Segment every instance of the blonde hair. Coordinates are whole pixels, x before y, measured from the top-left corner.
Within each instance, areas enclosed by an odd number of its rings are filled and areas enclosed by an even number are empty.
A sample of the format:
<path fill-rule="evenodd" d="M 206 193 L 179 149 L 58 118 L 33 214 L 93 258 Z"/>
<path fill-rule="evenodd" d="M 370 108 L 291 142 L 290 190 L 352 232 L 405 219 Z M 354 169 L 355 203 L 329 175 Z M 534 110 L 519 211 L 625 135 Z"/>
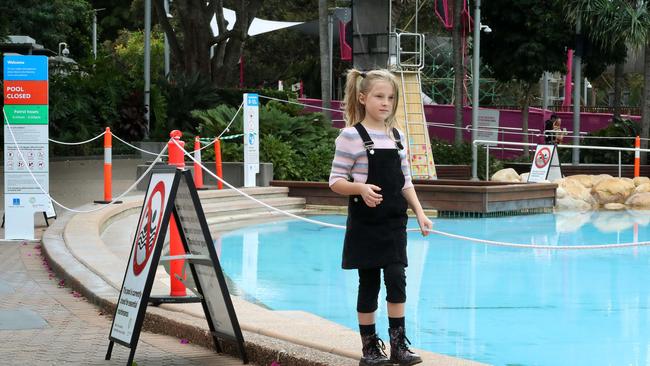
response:
<path fill-rule="evenodd" d="M 397 125 L 395 116 L 399 97 L 399 91 L 396 78 L 392 73 L 384 69 L 372 70 L 367 72 L 363 72 L 356 69 L 350 69 L 347 73 L 344 103 L 344 116 L 346 123 L 346 127 L 351 127 L 361 122 L 365 117 L 365 106 L 361 104 L 359 98 L 361 93 L 367 95 L 376 81 L 384 81 L 390 83 L 393 89 L 394 95 L 394 101 L 391 113 L 384 122 L 386 126 L 387 132 Z M 393 135 L 388 133 L 389 136 Z"/>

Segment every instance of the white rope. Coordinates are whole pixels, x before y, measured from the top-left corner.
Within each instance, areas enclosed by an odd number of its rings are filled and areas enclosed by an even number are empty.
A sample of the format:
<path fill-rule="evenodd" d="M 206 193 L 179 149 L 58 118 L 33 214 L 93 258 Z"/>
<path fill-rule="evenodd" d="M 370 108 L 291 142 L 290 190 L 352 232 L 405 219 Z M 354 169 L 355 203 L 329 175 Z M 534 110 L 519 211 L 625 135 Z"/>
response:
<path fill-rule="evenodd" d="M 25 158 L 17 142 L 11 126 L 6 115 L 3 107 L 3 114 L 13 142 L 23 163 L 25 166 L 31 177 L 43 194 L 44 194 L 54 203 L 58 206 L 68 211 L 78 213 L 88 213 L 98 211 L 107 208 L 111 204 L 119 200 L 132 190 L 149 172 L 167 149 L 167 144 L 154 161 L 138 180 L 135 181 L 127 190 L 107 204 L 98 208 L 89 210 L 76 210 L 68 207 L 55 200 L 42 186 L 39 181 L 38 181 L 29 167 Z"/>
<path fill-rule="evenodd" d="M 78 142 L 67 142 L 59 141 L 49 138 L 47 139 L 50 141 L 57 144 L 66 145 L 80 145 L 91 142 L 105 135 L 107 131 L 105 131 L 100 134 L 90 139 L 84 141 Z"/>
<path fill-rule="evenodd" d="M 327 108 L 320 106 L 306 104 L 297 102 L 280 99 L 266 96 L 262 95 L 259 95 L 260 98 L 264 98 L 266 99 L 273 100 L 286 103 L 298 105 L 302 106 L 315 108 L 317 109 L 326 110 L 334 112 L 338 112 L 343 113 L 343 111 L 329 108 Z"/>
<path fill-rule="evenodd" d="M 650 241 L 643 242 L 611 244 L 587 245 L 548 245 L 526 244 L 502 242 L 462 236 L 437 230 L 426 230 L 431 233 L 471 242 L 491 245 L 496 246 L 534 249 L 557 250 L 580 250 L 603 249 L 615 249 L 629 247 L 647 246 L 650 245 Z M 226 181 L 219 177 L 196 160 L 188 152 L 184 152 L 188 157 L 202 168 L 204 171 L 236 192 L 249 199 L 278 213 L 306 222 L 326 227 L 341 229 L 346 229 L 346 227 L 341 225 L 332 224 L 303 217 L 282 210 L 272 206 L 259 200 L 236 188 Z M 414 232 L 418 232 L 422 229 L 416 228 L 408 228 L 407 231 Z M 174 142 L 180 149 L 180 145 L 175 141 Z"/>
<path fill-rule="evenodd" d="M 160 155 L 160 154 L 152 152 L 142 149 L 127 142 L 118 136 L 112 133 L 113 138 L 114 137 L 119 141 L 134 149 L 142 152 L 147 154 L 156 156 Z M 167 157 L 166 153 L 160 156 L 164 156 Z"/>
<path fill-rule="evenodd" d="M 222 132 L 214 139 L 209 143 L 202 147 L 198 149 L 198 151 L 205 149 L 210 146 L 216 142 L 216 140 L 220 139 L 223 134 L 229 131 L 229 129 L 232 124 L 241 110 L 243 106 L 243 103 L 241 103 L 238 108 L 236 112 L 231 120 Z M 190 152 L 193 153 L 197 150 L 194 150 Z"/>

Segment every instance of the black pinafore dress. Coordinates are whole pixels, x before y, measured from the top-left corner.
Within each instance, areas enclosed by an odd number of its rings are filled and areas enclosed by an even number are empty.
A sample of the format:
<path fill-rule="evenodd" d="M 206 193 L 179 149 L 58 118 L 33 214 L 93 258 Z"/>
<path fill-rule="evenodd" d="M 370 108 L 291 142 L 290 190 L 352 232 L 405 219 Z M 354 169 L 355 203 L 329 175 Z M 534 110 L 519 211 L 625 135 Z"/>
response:
<path fill-rule="evenodd" d="M 408 218 L 406 212 L 408 206 L 402 192 L 405 181 L 401 166 L 399 151 L 403 149 L 401 142 L 396 143 L 397 149 L 375 149 L 374 144 L 365 128 L 359 123 L 355 127 L 362 139 L 368 159 L 368 177 L 366 183 L 375 185 L 381 188 L 382 201 L 377 207 L 368 207 L 361 196 L 357 195 L 349 197 L 347 225 L 343 250 L 342 267 L 346 269 L 359 269 L 382 268 L 389 264 L 396 263 L 408 264 L 406 250 L 406 226 Z M 397 130 L 393 129 L 396 141 L 400 141 L 400 136 Z"/>

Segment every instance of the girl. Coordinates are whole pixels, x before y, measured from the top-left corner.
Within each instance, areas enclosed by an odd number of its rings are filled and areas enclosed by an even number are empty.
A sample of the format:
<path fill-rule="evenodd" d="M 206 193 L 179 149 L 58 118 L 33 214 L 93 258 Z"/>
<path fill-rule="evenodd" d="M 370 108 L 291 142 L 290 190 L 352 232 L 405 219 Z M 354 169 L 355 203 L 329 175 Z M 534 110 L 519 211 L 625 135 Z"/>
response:
<path fill-rule="evenodd" d="M 360 366 L 373 365 L 412 365 L 422 362 L 421 358 L 408 349 L 409 341 L 405 334 L 405 319 L 406 283 L 405 268 L 407 264 L 406 245 L 407 203 L 415 213 L 422 233 L 425 237 L 433 224 L 425 215 L 414 190 L 409 171 L 408 159 L 401 132 L 394 128 L 398 94 L 397 82 L 388 70 L 374 70 L 366 73 L 353 69 L 348 71 L 346 84 L 345 109 L 346 126 L 336 140 L 336 149 L 329 182 L 331 189 L 338 194 L 349 196 L 347 227 L 344 244 L 342 265 L 343 269 L 358 269 L 359 283 L 357 307 L 359 325 L 363 346 Z M 377 336 L 375 328 L 375 312 L 378 306 L 381 268 L 383 270 L 389 321 L 390 359 L 386 356 L 384 342 Z"/>

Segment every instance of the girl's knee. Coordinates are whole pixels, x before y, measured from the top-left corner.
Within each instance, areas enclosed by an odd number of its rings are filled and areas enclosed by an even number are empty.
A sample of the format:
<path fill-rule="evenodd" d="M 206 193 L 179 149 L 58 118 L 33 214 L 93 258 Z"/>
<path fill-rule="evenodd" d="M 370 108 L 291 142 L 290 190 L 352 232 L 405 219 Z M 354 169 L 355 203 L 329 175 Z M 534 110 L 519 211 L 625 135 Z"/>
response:
<path fill-rule="evenodd" d="M 402 303 L 406 302 L 406 281 L 405 268 L 403 264 L 391 264 L 384 268 L 384 280 L 386 288 L 386 294 L 387 292 L 386 300 L 391 303 Z"/>

